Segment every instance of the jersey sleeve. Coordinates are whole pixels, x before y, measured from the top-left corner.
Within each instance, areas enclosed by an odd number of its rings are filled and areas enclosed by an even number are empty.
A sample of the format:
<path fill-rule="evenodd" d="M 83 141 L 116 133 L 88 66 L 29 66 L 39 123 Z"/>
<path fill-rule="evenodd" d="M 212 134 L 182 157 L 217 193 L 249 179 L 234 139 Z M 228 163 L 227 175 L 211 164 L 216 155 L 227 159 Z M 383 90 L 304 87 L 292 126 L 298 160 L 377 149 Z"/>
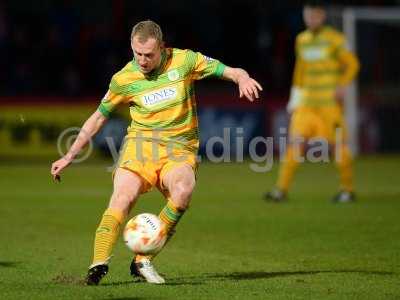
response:
<path fill-rule="evenodd" d="M 199 52 L 193 52 L 191 50 L 189 55 L 193 56 L 192 77 L 195 80 L 200 80 L 204 78 L 211 77 L 222 77 L 225 67 L 225 65 L 218 60 L 209 57 L 204 55 Z"/>
<path fill-rule="evenodd" d="M 107 92 L 101 101 L 100 105 L 99 105 L 98 109 L 105 117 L 109 117 L 110 115 L 115 109 L 118 105 L 122 103 L 126 103 L 127 100 L 126 96 L 122 93 L 123 91 L 123 87 L 119 85 L 118 84 L 115 78 L 116 77 L 113 77 L 110 83 L 109 88 Z"/>
<path fill-rule="evenodd" d="M 344 67 L 341 75 L 339 78 L 339 84 L 346 85 L 350 83 L 354 79 L 357 74 L 359 70 L 359 63 L 358 59 L 353 52 L 350 51 L 348 47 L 347 42 L 344 36 L 340 36 L 337 42 L 336 54 L 338 59 Z"/>
<path fill-rule="evenodd" d="M 300 44 L 298 36 L 296 39 L 295 46 L 295 64 L 293 72 L 292 86 L 300 87 L 303 85 L 303 81 L 305 64 L 300 54 Z"/>

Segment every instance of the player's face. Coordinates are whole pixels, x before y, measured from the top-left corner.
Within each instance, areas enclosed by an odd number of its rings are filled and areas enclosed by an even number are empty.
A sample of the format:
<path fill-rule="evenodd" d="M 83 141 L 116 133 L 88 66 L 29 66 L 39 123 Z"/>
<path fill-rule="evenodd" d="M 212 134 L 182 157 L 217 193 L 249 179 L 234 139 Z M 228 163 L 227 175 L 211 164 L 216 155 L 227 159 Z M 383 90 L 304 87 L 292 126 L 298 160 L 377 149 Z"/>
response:
<path fill-rule="evenodd" d="M 318 30 L 324 23 L 326 18 L 326 14 L 324 9 L 323 8 L 315 7 L 305 7 L 303 11 L 303 18 L 306 25 L 309 30 L 314 31 Z"/>
<path fill-rule="evenodd" d="M 139 67 L 141 72 L 145 74 L 149 73 L 158 67 L 161 61 L 161 56 L 162 46 L 156 39 L 152 38 L 147 39 L 145 42 L 141 42 L 137 37 L 133 37 L 132 43 L 131 44 L 135 59 Z"/>

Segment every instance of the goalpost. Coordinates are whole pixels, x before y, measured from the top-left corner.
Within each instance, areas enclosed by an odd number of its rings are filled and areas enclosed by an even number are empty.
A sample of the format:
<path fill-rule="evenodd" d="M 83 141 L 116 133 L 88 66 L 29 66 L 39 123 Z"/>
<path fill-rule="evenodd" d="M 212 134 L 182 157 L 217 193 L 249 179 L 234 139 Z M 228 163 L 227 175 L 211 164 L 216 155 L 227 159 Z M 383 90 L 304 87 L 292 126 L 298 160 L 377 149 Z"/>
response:
<path fill-rule="evenodd" d="M 331 8 L 329 11 L 329 16 L 334 18 L 336 22 L 335 25 L 342 29 L 348 41 L 348 46 L 352 51 L 357 52 L 357 37 L 359 33 L 357 29 L 357 24 L 361 21 L 367 21 L 373 23 L 392 22 L 400 22 L 400 7 L 388 7 L 384 8 L 380 7 L 366 7 L 362 8 L 358 7 L 346 7 L 342 8 Z M 359 144 L 359 112 L 358 99 L 360 95 L 358 81 L 356 80 L 351 85 L 345 98 L 344 108 L 346 121 L 348 126 L 348 131 L 350 147 L 356 156 L 359 152 L 360 149 Z M 362 69 L 367 62 L 360 61 Z M 371 40 L 377 37 L 371 36 Z"/>

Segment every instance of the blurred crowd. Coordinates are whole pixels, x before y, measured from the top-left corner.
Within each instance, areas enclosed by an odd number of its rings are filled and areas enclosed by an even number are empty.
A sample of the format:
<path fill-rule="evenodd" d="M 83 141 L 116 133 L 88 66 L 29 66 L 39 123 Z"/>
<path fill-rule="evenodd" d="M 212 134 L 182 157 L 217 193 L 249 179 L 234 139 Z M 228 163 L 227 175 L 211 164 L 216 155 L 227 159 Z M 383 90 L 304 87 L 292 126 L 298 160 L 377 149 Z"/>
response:
<path fill-rule="evenodd" d="M 100 86 L 104 88 L 109 79 L 109 75 L 117 69 L 121 61 L 120 57 L 127 57 L 123 52 L 124 48 L 112 37 L 111 29 L 106 22 L 83 22 L 79 11 L 70 1 L 65 1 L 46 13 L 32 13 L 28 11 L 20 11 L 16 14 L 10 13 L 4 3 L 0 7 L 0 32 L 1 72 L 0 87 L 2 95 L 31 94 L 55 94 L 76 95 L 86 93 L 97 92 Z"/>
<path fill-rule="evenodd" d="M 112 1 L 104 0 L 93 2 L 82 2 L 70 0 L 54 1 L 41 1 L 40 5 L 35 1 L 0 1 L 0 95 L 90 95 L 104 93 L 112 74 L 124 66 L 132 57 L 129 41 L 131 27 L 138 21 L 149 18 L 159 22 L 164 31 L 167 45 L 182 48 L 191 48 L 213 57 L 221 59 L 224 63 L 241 66 L 249 70 L 257 78 L 268 85 L 269 91 L 277 93 L 286 93 L 290 84 L 294 58 L 293 45 L 295 35 L 303 29 L 301 3 L 290 4 L 279 1 L 241 1 L 237 0 L 225 1 L 202 0 L 191 2 L 180 0 L 165 2 L 156 0 L 138 1 L 116 0 Z M 363 1 L 369 4 L 380 4 L 386 1 Z"/>

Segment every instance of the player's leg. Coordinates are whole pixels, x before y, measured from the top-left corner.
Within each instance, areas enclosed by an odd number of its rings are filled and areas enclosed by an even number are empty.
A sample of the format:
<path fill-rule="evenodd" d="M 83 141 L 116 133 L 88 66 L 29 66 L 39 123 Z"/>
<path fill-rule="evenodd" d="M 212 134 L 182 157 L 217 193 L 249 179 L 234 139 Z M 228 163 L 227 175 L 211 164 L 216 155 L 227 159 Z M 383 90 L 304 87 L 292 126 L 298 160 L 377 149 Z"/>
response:
<path fill-rule="evenodd" d="M 301 157 L 303 156 L 304 148 L 304 142 L 294 142 L 290 141 L 288 145 L 286 150 L 285 157 L 280 166 L 277 183 L 276 186 L 283 194 L 287 194 L 293 180 L 296 171 L 299 165 Z M 290 138 L 295 140 L 299 138 L 303 140 L 305 139 L 302 137 L 297 136 L 292 138 Z"/>
<path fill-rule="evenodd" d="M 103 215 L 100 223 L 96 231 L 94 246 L 94 252 L 92 266 L 91 264 L 87 278 L 87 284 L 91 285 L 98 284 L 101 279 L 108 271 L 108 265 L 113 247 L 119 235 L 121 225 L 140 194 L 144 184 L 143 180 L 140 176 L 133 172 L 122 168 L 118 168 L 114 176 L 114 189 L 108 207 Z"/>
<path fill-rule="evenodd" d="M 278 202 L 285 200 L 288 191 L 292 182 L 299 163 L 303 156 L 305 140 L 308 137 L 312 135 L 313 116 L 309 111 L 302 109 L 297 109 L 293 114 L 291 118 L 289 134 L 289 140 L 283 160 L 281 161 L 278 173 L 278 179 L 275 188 L 269 192 L 265 194 L 266 200 Z"/>
<path fill-rule="evenodd" d="M 337 104 L 337 106 L 324 108 L 321 112 L 325 121 L 325 130 L 320 134 L 327 138 L 330 145 L 331 155 L 334 159 L 339 173 L 340 183 L 340 188 L 338 193 L 333 198 L 333 202 L 349 202 L 354 200 L 352 156 L 351 151 L 347 143 L 347 134 L 343 114 L 341 108 Z"/>
<path fill-rule="evenodd" d="M 196 159 L 193 153 L 178 153 L 187 159 L 183 162 L 177 162 L 170 160 L 162 169 L 160 173 L 160 183 L 158 188 L 163 194 L 167 201 L 167 203 L 159 214 L 159 217 L 164 224 L 169 240 L 175 231 L 174 229 L 185 212 L 189 205 L 196 181 L 195 173 L 196 165 Z"/>
<path fill-rule="evenodd" d="M 344 143 L 338 146 L 334 145 L 333 147 L 337 148 L 335 160 L 336 165 L 339 172 L 340 184 L 340 189 L 338 193 L 333 197 L 333 202 L 350 202 L 355 200 L 353 181 L 353 169 L 352 156 L 351 151 L 347 143 Z"/>
<path fill-rule="evenodd" d="M 189 205 L 195 185 L 195 174 L 192 166 L 186 163 L 177 166 L 167 172 L 163 179 L 162 185 L 167 188 L 167 203 L 160 213 L 159 216 L 162 221 L 165 225 L 167 234 L 170 235 L 173 233 L 175 227 L 187 209 Z"/>
<path fill-rule="evenodd" d="M 332 198 L 333 202 L 351 202 L 355 200 L 354 188 L 353 183 L 353 163 L 352 154 L 349 146 L 347 142 L 346 129 L 344 122 L 343 116 L 340 114 L 339 120 L 339 124 L 335 131 L 335 137 L 336 143 L 332 146 L 336 164 L 339 174 L 339 183 L 340 181 L 339 192 Z"/>
<path fill-rule="evenodd" d="M 175 166 L 167 171 L 164 176 L 161 176 L 162 183 L 160 184 L 167 189 L 163 193 L 167 200 L 167 203 L 158 216 L 164 224 L 169 241 L 175 231 L 176 226 L 188 207 L 190 202 L 195 185 L 195 174 L 191 165 L 184 163 Z M 139 275 L 145 278 L 147 282 L 159 284 L 166 282 L 155 270 L 151 262 L 155 255 L 137 255 L 131 265 L 131 275 Z"/>
<path fill-rule="evenodd" d="M 286 200 L 287 194 L 294 177 L 295 173 L 297 169 L 301 158 L 304 151 L 304 143 L 293 143 L 289 142 L 286 151 L 285 156 L 281 163 L 279 167 L 278 176 L 277 182 L 275 188 L 265 194 L 266 201 L 280 202 Z"/>

